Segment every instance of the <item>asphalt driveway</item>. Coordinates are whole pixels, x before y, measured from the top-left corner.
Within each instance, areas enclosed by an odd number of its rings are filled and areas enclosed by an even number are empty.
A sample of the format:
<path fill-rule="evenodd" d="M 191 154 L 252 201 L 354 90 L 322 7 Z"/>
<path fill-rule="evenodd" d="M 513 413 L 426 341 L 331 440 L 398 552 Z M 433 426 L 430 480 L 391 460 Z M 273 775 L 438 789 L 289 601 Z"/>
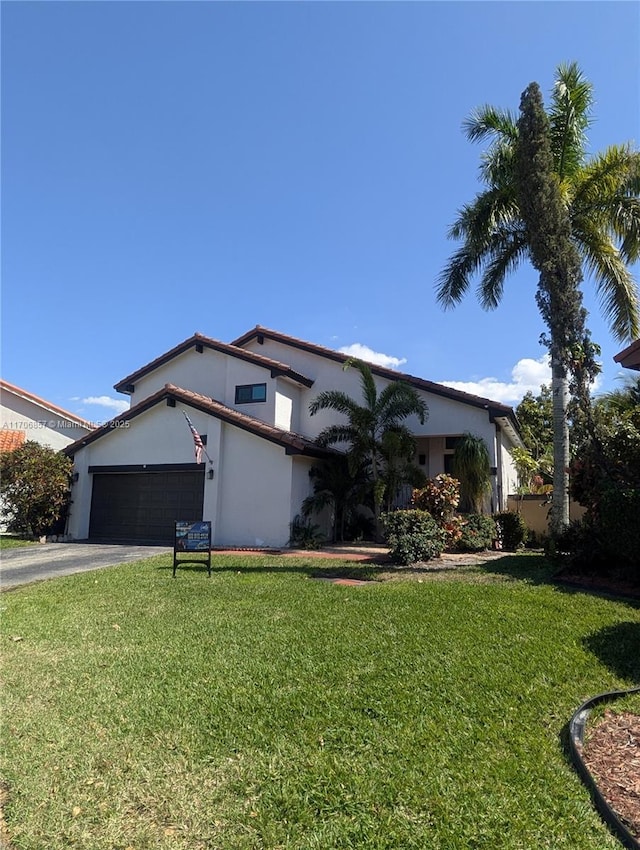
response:
<path fill-rule="evenodd" d="M 82 572 L 94 570 L 149 557 L 153 555 L 173 552 L 171 547 L 118 544 L 69 543 L 46 543 L 14 548 L 2 551 L 0 563 L 0 589 L 5 590 L 36 581 Z"/>

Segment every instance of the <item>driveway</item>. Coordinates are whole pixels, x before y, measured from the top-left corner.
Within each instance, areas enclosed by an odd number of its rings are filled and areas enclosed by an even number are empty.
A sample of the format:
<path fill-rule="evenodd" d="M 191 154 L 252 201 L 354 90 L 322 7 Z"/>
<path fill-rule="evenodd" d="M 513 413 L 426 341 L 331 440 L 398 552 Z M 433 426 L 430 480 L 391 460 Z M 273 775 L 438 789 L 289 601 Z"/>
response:
<path fill-rule="evenodd" d="M 36 581 L 63 576 L 79 572 L 84 572 L 133 561 L 173 551 L 171 547 L 117 544 L 69 543 L 47 543 L 30 545 L 2 551 L 0 565 L 0 589 L 5 590 Z"/>

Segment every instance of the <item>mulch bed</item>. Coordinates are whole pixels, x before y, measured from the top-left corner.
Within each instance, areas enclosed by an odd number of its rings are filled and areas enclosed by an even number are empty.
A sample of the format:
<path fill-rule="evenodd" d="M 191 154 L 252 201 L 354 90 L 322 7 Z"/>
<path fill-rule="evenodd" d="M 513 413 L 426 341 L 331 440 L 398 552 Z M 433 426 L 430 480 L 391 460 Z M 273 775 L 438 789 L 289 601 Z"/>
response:
<path fill-rule="evenodd" d="M 640 716 L 629 713 L 616 714 L 609 708 L 600 721 L 587 731 L 582 756 L 585 763 L 595 780 L 602 795 L 621 821 L 635 838 L 640 841 Z"/>

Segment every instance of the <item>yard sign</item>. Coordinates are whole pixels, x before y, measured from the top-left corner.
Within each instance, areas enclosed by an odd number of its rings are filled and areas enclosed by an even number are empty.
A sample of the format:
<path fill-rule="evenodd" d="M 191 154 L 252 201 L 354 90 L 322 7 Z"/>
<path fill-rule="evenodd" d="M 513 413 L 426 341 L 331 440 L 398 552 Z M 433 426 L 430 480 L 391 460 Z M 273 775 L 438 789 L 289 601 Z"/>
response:
<path fill-rule="evenodd" d="M 207 563 L 208 575 L 211 576 L 211 521 L 175 521 L 173 572 L 173 577 L 175 577 L 178 563 Z M 178 553 L 191 553 L 193 552 L 206 552 L 207 559 L 184 558 L 178 561 Z"/>

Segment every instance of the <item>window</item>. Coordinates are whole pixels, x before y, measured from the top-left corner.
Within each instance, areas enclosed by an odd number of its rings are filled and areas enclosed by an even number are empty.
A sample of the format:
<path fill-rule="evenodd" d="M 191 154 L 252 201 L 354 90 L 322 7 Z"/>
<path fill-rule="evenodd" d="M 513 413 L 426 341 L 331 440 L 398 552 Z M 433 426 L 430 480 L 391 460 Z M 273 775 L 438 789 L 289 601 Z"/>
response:
<path fill-rule="evenodd" d="M 266 383 L 260 383 L 262 384 L 240 385 L 236 386 L 235 391 L 235 403 L 240 404 L 262 402 L 266 402 Z"/>

